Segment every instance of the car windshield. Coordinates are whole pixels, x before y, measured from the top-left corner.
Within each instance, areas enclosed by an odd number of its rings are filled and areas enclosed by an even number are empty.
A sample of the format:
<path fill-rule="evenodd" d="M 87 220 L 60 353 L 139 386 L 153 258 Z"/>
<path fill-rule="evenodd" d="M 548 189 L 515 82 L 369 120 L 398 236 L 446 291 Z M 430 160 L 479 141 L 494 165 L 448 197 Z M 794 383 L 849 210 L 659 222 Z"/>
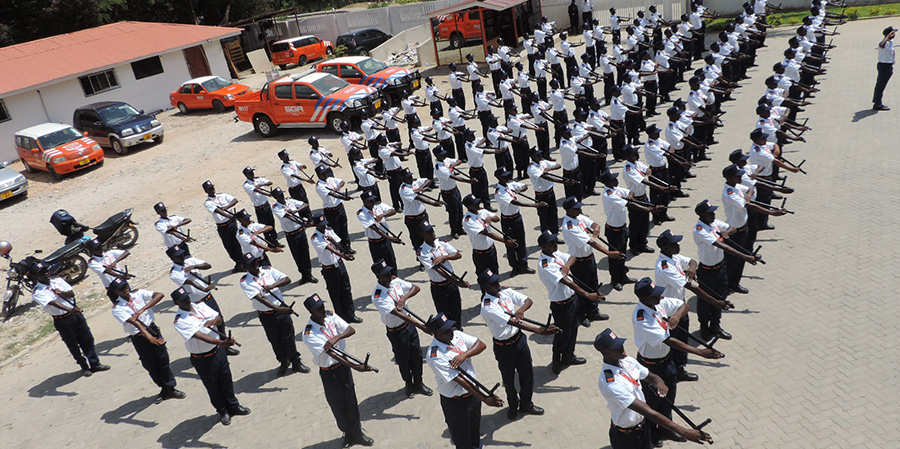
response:
<path fill-rule="evenodd" d="M 371 58 L 362 60 L 362 61 L 356 65 L 367 75 L 373 74 L 388 67 L 387 65 L 381 62 Z"/>
<path fill-rule="evenodd" d="M 208 92 L 212 92 L 232 85 L 231 82 L 220 77 L 216 77 L 202 83 L 201 84 L 206 90 Z"/>
<path fill-rule="evenodd" d="M 80 132 L 73 128 L 69 127 L 43 136 L 38 138 L 41 148 L 45 150 L 51 149 L 61 145 L 84 137 Z"/>
<path fill-rule="evenodd" d="M 112 125 L 134 117 L 141 113 L 130 105 L 123 103 L 118 104 L 107 107 L 98 111 L 103 122 L 108 125 Z"/>
<path fill-rule="evenodd" d="M 338 91 L 349 84 L 345 81 L 332 75 L 330 75 L 309 83 L 323 96 L 328 96 Z"/>

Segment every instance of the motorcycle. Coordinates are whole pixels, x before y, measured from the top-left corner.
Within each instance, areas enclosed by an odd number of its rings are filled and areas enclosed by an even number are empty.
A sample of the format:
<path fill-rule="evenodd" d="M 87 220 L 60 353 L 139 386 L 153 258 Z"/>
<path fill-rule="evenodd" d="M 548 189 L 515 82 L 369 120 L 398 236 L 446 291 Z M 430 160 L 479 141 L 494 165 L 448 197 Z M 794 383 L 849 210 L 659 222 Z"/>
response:
<path fill-rule="evenodd" d="M 102 242 L 104 251 L 112 248 L 127 249 L 132 247 L 136 244 L 139 234 L 135 222 L 131 220 L 134 211 L 130 208 L 110 217 L 99 225 L 93 228 L 96 238 Z M 60 209 L 53 213 L 50 219 L 51 223 L 61 235 L 66 236 L 66 245 L 76 242 L 84 243 L 93 237 L 83 234 L 91 228 L 76 221 L 67 211 Z"/>
<path fill-rule="evenodd" d="M 16 308 L 19 298 L 26 291 L 32 293 L 37 282 L 30 275 L 30 265 L 38 259 L 30 255 L 19 262 L 14 262 L 10 255 L 13 246 L 8 242 L 4 241 L 0 241 L 0 256 L 8 260 L 10 266 L 7 270 L 7 284 L 0 313 L 4 320 L 9 318 Z M 41 250 L 36 250 L 35 254 L 41 253 Z"/>

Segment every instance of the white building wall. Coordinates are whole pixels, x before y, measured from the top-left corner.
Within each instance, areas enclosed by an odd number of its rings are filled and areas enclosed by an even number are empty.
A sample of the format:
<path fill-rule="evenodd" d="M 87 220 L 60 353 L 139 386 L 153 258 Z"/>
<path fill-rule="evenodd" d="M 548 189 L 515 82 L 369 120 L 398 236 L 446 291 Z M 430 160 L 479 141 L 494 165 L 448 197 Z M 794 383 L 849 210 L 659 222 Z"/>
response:
<path fill-rule="evenodd" d="M 136 80 L 130 63 L 114 67 L 119 84 L 119 88 L 86 97 L 77 78 L 68 79 L 40 89 L 40 97 L 37 91 L 30 91 L 3 98 L 11 120 L 0 124 L 0 161 L 10 161 L 18 158 L 14 145 L 14 134 L 18 131 L 48 121 L 72 124 L 73 113 L 76 108 L 86 104 L 103 101 L 123 101 L 147 112 L 170 109 L 169 94 L 185 81 L 191 78 L 182 49 L 160 55 L 163 73 L 142 79 Z M 212 74 L 230 80 L 230 76 L 222 47 L 217 39 L 203 44 Z M 42 96 L 47 112 L 46 116 L 40 100 Z"/>

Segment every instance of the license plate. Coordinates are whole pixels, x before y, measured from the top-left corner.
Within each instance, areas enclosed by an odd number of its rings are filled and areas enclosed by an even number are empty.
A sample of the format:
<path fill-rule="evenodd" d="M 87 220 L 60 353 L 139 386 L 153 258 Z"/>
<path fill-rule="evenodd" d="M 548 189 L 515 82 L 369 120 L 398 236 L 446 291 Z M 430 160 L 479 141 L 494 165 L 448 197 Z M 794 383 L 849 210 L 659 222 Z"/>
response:
<path fill-rule="evenodd" d="M 381 100 L 377 100 L 375 103 L 375 108 L 380 108 L 381 106 L 381 102 L 382 104 Z"/>
<path fill-rule="evenodd" d="M 6 199 L 12 197 L 12 191 L 6 191 L 8 192 L 4 192 L 0 193 L 0 199 Z"/>
<path fill-rule="evenodd" d="M 152 138 L 152 133 L 148 133 L 149 134 L 145 134 L 143 137 L 144 140 L 148 140 Z"/>
<path fill-rule="evenodd" d="M 78 162 L 79 167 L 80 166 L 87 165 L 90 161 L 89 157 L 84 159 Z"/>
<path fill-rule="evenodd" d="M 412 85 L 414 89 L 419 87 L 420 83 L 420 81 L 418 80 L 414 80 Z"/>

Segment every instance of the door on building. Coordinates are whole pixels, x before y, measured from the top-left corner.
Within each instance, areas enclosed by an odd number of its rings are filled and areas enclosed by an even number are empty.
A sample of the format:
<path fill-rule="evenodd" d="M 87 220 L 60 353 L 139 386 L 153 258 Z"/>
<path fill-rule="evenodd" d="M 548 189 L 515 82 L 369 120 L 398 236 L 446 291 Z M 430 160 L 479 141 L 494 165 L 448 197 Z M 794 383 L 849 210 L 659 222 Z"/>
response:
<path fill-rule="evenodd" d="M 211 71 L 209 65 L 205 52 L 202 46 L 194 46 L 183 50 L 188 68 L 192 78 L 196 78 L 211 75 Z"/>

